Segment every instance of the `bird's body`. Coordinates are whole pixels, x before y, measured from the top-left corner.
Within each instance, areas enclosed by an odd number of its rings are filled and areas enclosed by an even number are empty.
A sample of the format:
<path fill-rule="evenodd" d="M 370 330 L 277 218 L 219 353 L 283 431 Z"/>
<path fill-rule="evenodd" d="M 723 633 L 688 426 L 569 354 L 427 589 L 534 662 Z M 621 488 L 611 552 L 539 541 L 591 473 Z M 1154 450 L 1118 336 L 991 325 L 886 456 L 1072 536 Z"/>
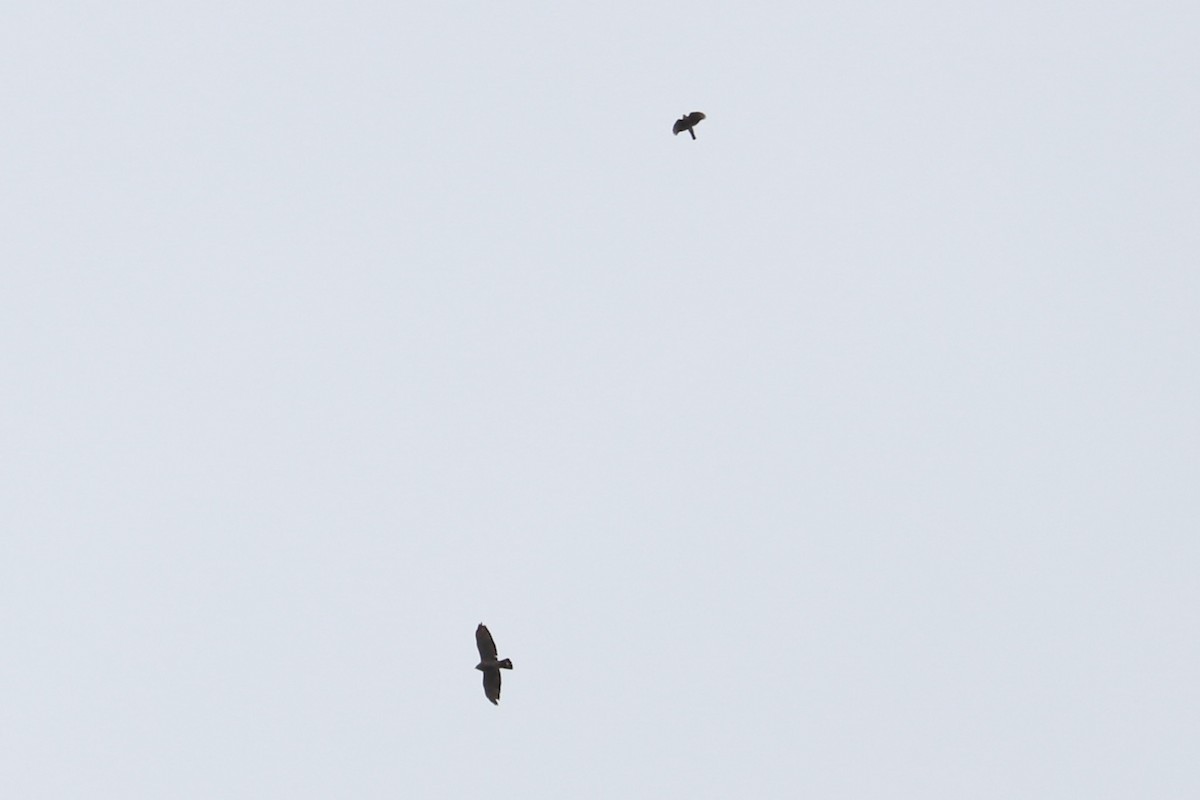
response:
<path fill-rule="evenodd" d="M 682 131 L 687 130 L 695 141 L 696 137 L 693 127 L 706 118 L 705 113 L 695 111 L 682 117 L 674 123 L 673 130 L 673 134 L 677 135 Z"/>
<path fill-rule="evenodd" d="M 513 669 L 511 659 L 497 660 L 497 648 L 491 635 L 486 626 L 480 623 L 476 631 L 476 641 L 481 660 L 475 667 L 483 673 L 483 685 L 486 696 L 494 705 L 498 705 L 501 688 L 501 676 L 500 669 Z"/>

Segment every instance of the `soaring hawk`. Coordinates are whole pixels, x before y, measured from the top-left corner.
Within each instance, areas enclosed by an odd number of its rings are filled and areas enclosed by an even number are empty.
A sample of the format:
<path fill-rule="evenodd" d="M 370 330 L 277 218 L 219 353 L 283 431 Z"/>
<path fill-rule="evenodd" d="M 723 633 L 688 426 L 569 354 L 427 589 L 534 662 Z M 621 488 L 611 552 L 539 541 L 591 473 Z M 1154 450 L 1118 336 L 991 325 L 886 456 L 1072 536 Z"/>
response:
<path fill-rule="evenodd" d="M 475 668 L 483 673 L 483 686 L 486 696 L 493 704 L 498 705 L 501 689 L 501 676 L 500 669 L 513 669 L 511 659 L 497 660 L 497 648 L 487 627 L 480 623 L 476 631 L 476 641 L 481 661 Z"/>
<path fill-rule="evenodd" d="M 684 116 L 675 122 L 673 128 L 673 134 L 677 135 L 686 129 L 694 140 L 697 138 L 694 131 L 694 126 L 707 117 L 703 112 L 694 111 Z"/>

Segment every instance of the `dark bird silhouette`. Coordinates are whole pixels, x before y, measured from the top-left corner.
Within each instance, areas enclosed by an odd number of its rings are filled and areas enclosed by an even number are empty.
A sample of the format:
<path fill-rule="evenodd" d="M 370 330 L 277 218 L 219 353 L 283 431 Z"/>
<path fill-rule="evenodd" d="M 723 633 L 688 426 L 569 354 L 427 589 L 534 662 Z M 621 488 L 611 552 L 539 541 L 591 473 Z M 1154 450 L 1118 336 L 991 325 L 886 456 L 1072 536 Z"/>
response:
<path fill-rule="evenodd" d="M 703 112 L 694 111 L 684 116 L 675 122 L 673 128 L 673 134 L 677 135 L 686 129 L 694 140 L 697 138 L 694 131 L 694 126 L 707 117 Z"/>
<path fill-rule="evenodd" d="M 483 686 L 486 696 L 494 705 L 498 705 L 501 689 L 501 676 L 500 669 L 513 669 L 511 659 L 497 660 L 497 648 L 487 627 L 480 623 L 476 631 L 476 641 L 481 661 L 475 668 L 483 672 Z"/>

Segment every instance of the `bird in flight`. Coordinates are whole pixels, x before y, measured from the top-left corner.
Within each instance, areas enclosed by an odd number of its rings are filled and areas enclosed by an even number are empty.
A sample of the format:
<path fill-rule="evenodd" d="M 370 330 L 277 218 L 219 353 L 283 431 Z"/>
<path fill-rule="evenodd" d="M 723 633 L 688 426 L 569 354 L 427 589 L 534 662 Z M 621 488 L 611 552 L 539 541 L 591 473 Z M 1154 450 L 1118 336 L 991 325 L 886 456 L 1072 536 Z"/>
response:
<path fill-rule="evenodd" d="M 506 658 L 502 660 L 497 660 L 497 648 L 488 629 L 484 624 L 480 623 L 476 631 L 476 641 L 481 661 L 475 668 L 483 672 L 483 686 L 487 699 L 497 706 L 501 690 L 501 676 L 500 669 L 513 669 L 511 659 Z"/>
<path fill-rule="evenodd" d="M 682 131 L 687 130 L 695 141 L 696 137 L 693 127 L 706 118 L 706 115 L 701 112 L 695 111 L 682 117 L 674 123 L 673 130 L 673 134 L 677 135 Z"/>

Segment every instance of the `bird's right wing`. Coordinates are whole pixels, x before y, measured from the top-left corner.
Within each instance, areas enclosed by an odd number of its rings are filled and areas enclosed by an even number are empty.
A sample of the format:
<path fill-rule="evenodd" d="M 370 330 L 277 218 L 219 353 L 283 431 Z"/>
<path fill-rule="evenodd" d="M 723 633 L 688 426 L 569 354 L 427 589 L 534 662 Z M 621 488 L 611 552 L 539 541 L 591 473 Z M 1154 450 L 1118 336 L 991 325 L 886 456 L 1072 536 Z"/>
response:
<path fill-rule="evenodd" d="M 483 686 L 487 699 L 497 706 L 501 689 L 501 674 L 499 669 L 491 669 L 483 671 Z"/>

